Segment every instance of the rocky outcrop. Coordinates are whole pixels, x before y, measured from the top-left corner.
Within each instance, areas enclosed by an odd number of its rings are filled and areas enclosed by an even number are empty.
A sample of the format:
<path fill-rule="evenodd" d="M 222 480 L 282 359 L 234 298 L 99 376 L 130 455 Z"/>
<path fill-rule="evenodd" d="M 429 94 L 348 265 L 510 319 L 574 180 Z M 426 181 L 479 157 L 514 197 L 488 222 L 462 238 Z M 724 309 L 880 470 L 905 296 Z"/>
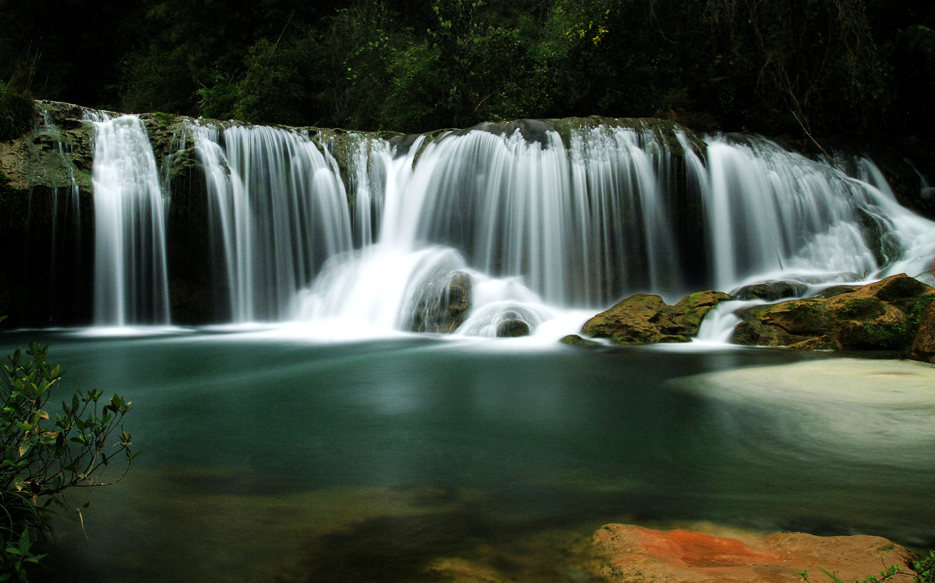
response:
<path fill-rule="evenodd" d="M 690 294 L 673 306 L 665 303 L 659 295 L 639 294 L 624 299 L 611 308 L 593 317 L 584 324 L 582 331 L 583 335 L 599 338 L 609 338 L 613 343 L 627 345 L 666 342 L 689 342 L 697 333 L 704 316 L 720 302 L 730 299 L 730 295 L 712 290 Z"/>
<path fill-rule="evenodd" d="M 41 102 L 39 111 L 34 111 L 29 130 L 11 140 L 0 142 L 0 314 L 10 315 L 4 325 L 15 326 L 86 325 L 91 319 L 93 248 L 93 221 L 84 219 L 94 216 L 91 195 L 91 167 L 92 157 L 90 124 L 83 122 L 80 107 L 60 103 L 51 111 Z M 46 118 L 56 121 L 54 125 L 43 123 Z"/>
<path fill-rule="evenodd" d="M 735 329 L 732 341 L 739 344 L 775 346 L 809 349 L 909 351 L 918 335 L 925 313 L 935 299 L 935 289 L 904 274 L 900 274 L 827 298 L 808 298 L 752 307 L 739 313 L 743 320 Z M 928 342 L 923 338 L 918 341 L 920 354 L 927 354 Z"/>
<path fill-rule="evenodd" d="M 610 524 L 602 527 L 593 536 L 590 545 L 597 558 L 587 569 L 592 576 L 602 581 L 678 581 L 684 583 L 717 582 L 772 583 L 801 581 L 800 571 L 804 570 L 820 581 L 821 568 L 845 581 L 863 580 L 869 576 L 878 574 L 887 566 L 899 566 L 904 573 L 912 573 L 906 565 L 912 555 L 905 549 L 884 538 L 865 535 L 822 537 L 801 533 L 778 533 L 764 536 L 738 531 L 722 534 L 711 534 L 690 530 L 655 530 L 634 525 Z"/>

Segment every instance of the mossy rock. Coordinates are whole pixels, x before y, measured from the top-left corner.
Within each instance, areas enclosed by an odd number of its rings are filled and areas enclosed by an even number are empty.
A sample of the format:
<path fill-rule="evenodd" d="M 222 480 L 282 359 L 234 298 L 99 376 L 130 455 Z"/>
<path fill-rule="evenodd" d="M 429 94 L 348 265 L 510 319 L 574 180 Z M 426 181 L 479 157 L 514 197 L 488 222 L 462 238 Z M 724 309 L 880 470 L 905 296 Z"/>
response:
<path fill-rule="evenodd" d="M 878 318 L 868 321 L 857 321 L 853 320 L 842 322 L 837 331 L 837 337 L 842 348 L 862 350 L 897 350 L 904 349 L 913 341 L 914 333 L 909 328 L 905 315 L 894 309 L 887 313 L 885 318 Z"/>
<path fill-rule="evenodd" d="M 0 142 L 0 172 L 7 177 L 12 188 L 25 192 L 35 187 L 56 188 L 70 188 L 76 184 L 83 193 L 92 191 L 91 168 L 93 154 L 91 150 L 91 129 L 82 123 L 72 129 L 64 129 L 58 126 L 41 125 L 22 136 L 6 142 Z"/>
<path fill-rule="evenodd" d="M 637 294 L 624 299 L 611 308 L 591 318 L 582 328 L 582 333 L 587 336 L 599 338 L 608 338 L 616 344 L 630 345 L 666 342 L 689 342 L 697 333 L 704 316 L 720 302 L 731 299 L 729 295 L 722 292 L 707 291 L 690 294 L 674 305 L 666 304 L 659 295 Z"/>
<path fill-rule="evenodd" d="M 922 330 L 921 323 L 935 301 L 935 289 L 904 274 L 899 274 L 825 298 L 809 298 L 753 307 L 738 313 L 742 320 L 735 330 L 731 341 L 741 344 L 783 346 L 799 349 L 834 349 L 891 351 L 901 356 L 907 354 Z M 928 354 L 923 347 L 918 353 Z"/>
<path fill-rule="evenodd" d="M 838 310 L 838 314 L 846 318 L 859 319 L 875 318 L 883 314 L 885 311 L 884 303 L 879 298 L 872 297 L 846 299 Z"/>
<path fill-rule="evenodd" d="M 803 295 L 807 289 L 807 285 L 801 282 L 781 281 L 768 281 L 744 286 L 732 292 L 731 295 L 738 300 L 744 300 L 761 299 L 767 301 L 777 301 L 781 299 L 796 297 Z"/>
<path fill-rule="evenodd" d="M 790 334 L 797 335 L 820 335 L 830 332 L 831 320 L 823 303 L 813 299 L 785 301 L 763 314 L 763 322 L 769 325 L 778 326 Z"/>
<path fill-rule="evenodd" d="M 861 286 L 853 285 L 841 284 L 843 285 L 835 285 L 824 289 L 813 295 L 813 297 L 821 299 L 828 299 L 843 294 L 853 292 Z"/>

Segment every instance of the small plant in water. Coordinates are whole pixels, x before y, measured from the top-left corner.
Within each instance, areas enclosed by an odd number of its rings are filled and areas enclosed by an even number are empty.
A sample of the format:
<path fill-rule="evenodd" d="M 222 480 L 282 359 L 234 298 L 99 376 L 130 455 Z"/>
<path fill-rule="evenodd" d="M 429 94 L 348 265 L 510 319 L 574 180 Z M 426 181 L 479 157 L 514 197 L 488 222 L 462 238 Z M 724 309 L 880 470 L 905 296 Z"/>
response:
<path fill-rule="evenodd" d="M 105 400 L 99 390 L 75 391 L 69 402 L 62 402 L 61 413 L 50 415 L 47 406 L 53 388 L 62 378 L 62 368 L 47 363 L 47 347 L 34 343 L 24 352 L 18 349 L 10 356 L 0 372 L 0 517 L 0 581 L 28 582 L 27 570 L 41 561 L 45 555 L 38 552 L 35 543 L 50 533 L 49 520 L 55 507 L 75 512 L 83 525 L 82 508 L 69 502 L 65 494 L 70 488 L 107 485 L 123 477 L 137 454 L 131 452 L 131 437 L 120 424 L 132 405 L 117 394 Z M 106 481 L 102 475 L 104 467 L 118 460 L 124 465 L 123 472 Z M 111 435 L 116 433 L 119 437 L 111 441 Z"/>

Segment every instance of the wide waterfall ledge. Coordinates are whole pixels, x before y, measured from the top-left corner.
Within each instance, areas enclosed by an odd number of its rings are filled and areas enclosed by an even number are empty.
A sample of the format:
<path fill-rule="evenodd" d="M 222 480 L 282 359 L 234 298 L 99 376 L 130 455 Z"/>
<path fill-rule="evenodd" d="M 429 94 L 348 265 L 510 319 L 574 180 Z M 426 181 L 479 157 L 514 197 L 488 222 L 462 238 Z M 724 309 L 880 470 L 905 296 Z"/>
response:
<path fill-rule="evenodd" d="M 84 258 L 80 247 L 52 251 L 53 281 L 63 281 L 67 266 L 93 266 L 89 308 L 77 294 L 71 319 L 103 326 L 293 324 L 331 324 L 351 335 L 421 333 L 479 336 L 560 335 L 579 331 L 581 312 L 593 314 L 636 292 L 656 293 L 670 301 L 699 290 L 731 291 L 745 283 L 778 279 L 800 281 L 812 286 L 872 280 L 903 272 L 932 284 L 935 223 L 900 206 L 874 162 L 857 156 L 817 162 L 755 135 L 694 135 L 676 125 L 644 120 L 576 119 L 519 122 L 409 136 L 248 125 L 178 117 L 168 124 L 156 117 L 85 113 L 80 123 L 93 125 L 93 213 L 82 214 L 80 231 L 94 234 L 93 254 Z M 704 329 L 707 339 L 724 341 L 730 317 Z"/>

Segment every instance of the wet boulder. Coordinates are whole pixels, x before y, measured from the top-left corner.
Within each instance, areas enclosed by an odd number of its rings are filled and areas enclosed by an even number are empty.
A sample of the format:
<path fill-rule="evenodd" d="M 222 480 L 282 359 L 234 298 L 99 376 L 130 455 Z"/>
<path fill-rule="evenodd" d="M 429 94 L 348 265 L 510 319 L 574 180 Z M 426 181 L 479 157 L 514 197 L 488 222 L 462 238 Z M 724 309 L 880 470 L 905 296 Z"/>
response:
<path fill-rule="evenodd" d="M 454 271 L 443 278 L 427 282 L 424 286 L 414 304 L 411 314 L 409 330 L 415 332 L 425 332 L 452 333 L 462 324 L 471 306 L 472 288 L 471 279 L 468 274 L 462 271 Z"/>
<path fill-rule="evenodd" d="M 496 334 L 497 337 L 518 337 L 529 336 L 530 332 L 530 328 L 528 323 L 520 319 L 507 319 L 500 322 L 497 327 Z"/>
<path fill-rule="evenodd" d="M 627 345 L 666 342 L 689 342 L 697 333 L 704 316 L 720 302 L 731 299 L 730 294 L 714 291 L 706 291 L 690 294 L 674 305 L 666 304 L 659 295 L 637 294 L 624 299 L 611 308 L 593 317 L 584 324 L 582 332 L 585 336 L 610 339 L 613 343 Z"/>
<path fill-rule="evenodd" d="M 732 339 L 734 343 L 752 345 L 783 346 L 806 349 L 909 351 L 920 330 L 924 314 L 935 299 L 935 289 L 904 274 L 900 274 L 826 298 L 821 297 L 792 300 L 749 308 L 738 313 L 742 320 L 735 329 Z M 924 354 L 926 349 L 920 347 L 920 354 Z M 920 346 L 927 345 L 922 338 Z"/>

